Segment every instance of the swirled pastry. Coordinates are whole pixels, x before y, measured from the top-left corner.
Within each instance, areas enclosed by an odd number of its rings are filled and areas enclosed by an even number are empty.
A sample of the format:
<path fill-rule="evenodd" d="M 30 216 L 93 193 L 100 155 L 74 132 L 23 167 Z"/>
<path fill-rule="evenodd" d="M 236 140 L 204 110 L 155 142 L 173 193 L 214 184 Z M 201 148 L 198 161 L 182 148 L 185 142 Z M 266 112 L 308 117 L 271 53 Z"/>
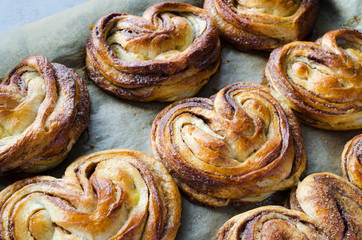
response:
<path fill-rule="evenodd" d="M 207 82 L 210 76 L 216 72 L 220 62 L 220 44 L 216 25 L 203 9 L 184 3 L 167 2 L 153 5 L 145 11 L 142 17 L 134 16 L 122 13 L 111 13 L 99 19 L 95 25 L 87 42 L 87 49 L 86 66 L 90 79 L 100 87 L 110 93 L 122 98 L 139 101 L 173 101 L 195 95 Z"/>
<path fill-rule="evenodd" d="M 12 170 L 31 172 L 37 172 L 52 168 L 64 160 L 73 145 L 87 126 L 89 118 L 89 94 L 83 81 L 76 72 L 60 64 L 49 62 L 44 56 L 30 56 L 17 65 L 5 78 L 0 85 L 0 173 Z"/>
<path fill-rule="evenodd" d="M 270 239 L 303 239 L 324 240 L 328 239 L 339 240 L 341 239 L 358 240 L 362 238 L 362 191 L 347 181 L 333 174 L 328 173 L 312 174 L 301 182 L 296 191 L 295 196 L 291 198 L 291 204 L 292 210 L 277 206 L 266 206 L 252 210 L 236 216 L 232 218 L 222 226 L 217 235 L 217 240 Z"/>
<path fill-rule="evenodd" d="M 141 152 L 129 150 L 108 150 L 83 156 L 70 165 L 61 179 L 43 176 L 22 180 L 11 185 L 0 193 L 1 220 L 0 225 L 0 238 L 4 240 L 37 239 L 153 239 L 174 239 L 180 222 L 181 206 L 180 196 L 176 185 L 163 165 L 150 156 Z"/>
<path fill-rule="evenodd" d="M 204 8 L 212 17 L 216 21 L 220 35 L 232 44 L 238 49 L 242 51 L 252 49 L 269 51 L 286 43 L 303 39 L 309 35 L 314 24 L 318 12 L 319 4 L 319 0 L 296 0 L 292 1 L 288 0 L 238 0 L 234 1 L 228 0 L 204 0 Z"/>
<path fill-rule="evenodd" d="M 180 101 L 172 104 L 159 113 L 153 123 L 151 134 L 151 146 L 153 154 L 164 163 L 182 190 L 195 200 L 204 204 L 217 207 L 226 205 L 230 202 L 255 202 L 263 200 L 276 191 L 289 188 L 296 183 L 305 167 L 305 157 L 303 141 L 298 124 L 291 110 L 286 106 L 282 107 L 274 97 L 270 94 L 269 89 L 261 85 L 248 83 L 238 83 L 227 86 L 211 98 L 193 98 Z"/>
<path fill-rule="evenodd" d="M 342 155 L 342 159 L 341 164 L 343 174 L 345 178 L 357 186 L 362 189 L 362 134 L 356 136 L 348 142 L 347 143 L 344 148 Z"/>
<path fill-rule="evenodd" d="M 317 240 L 328 239 L 321 230 L 317 228 L 315 222 L 302 212 L 290 210 L 283 207 L 275 206 L 266 206 L 257 208 L 233 217 L 222 226 L 218 232 L 216 239 L 219 240 L 263 240 L 261 239 L 276 240 L 282 239 L 305 240 L 310 239 Z"/>
<path fill-rule="evenodd" d="M 362 128 L 362 33 L 352 30 L 341 29 L 328 32 L 321 38 L 315 42 L 296 42 L 290 43 L 272 52 L 265 71 L 265 74 L 271 86 L 277 91 L 279 100 L 287 102 L 302 121 L 308 124 L 319 128 L 335 130 L 346 130 Z"/>

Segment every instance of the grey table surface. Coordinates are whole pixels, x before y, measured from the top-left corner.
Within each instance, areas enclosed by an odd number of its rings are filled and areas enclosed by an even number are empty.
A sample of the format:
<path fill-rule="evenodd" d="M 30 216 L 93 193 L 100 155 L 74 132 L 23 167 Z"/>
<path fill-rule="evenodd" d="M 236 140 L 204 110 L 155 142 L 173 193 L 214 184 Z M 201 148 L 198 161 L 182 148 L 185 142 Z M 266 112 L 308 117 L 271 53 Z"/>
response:
<path fill-rule="evenodd" d="M 88 1 L 90 0 L 0 0 L 0 32 L 3 31 L 30 23 L 46 17 L 62 11 Z"/>

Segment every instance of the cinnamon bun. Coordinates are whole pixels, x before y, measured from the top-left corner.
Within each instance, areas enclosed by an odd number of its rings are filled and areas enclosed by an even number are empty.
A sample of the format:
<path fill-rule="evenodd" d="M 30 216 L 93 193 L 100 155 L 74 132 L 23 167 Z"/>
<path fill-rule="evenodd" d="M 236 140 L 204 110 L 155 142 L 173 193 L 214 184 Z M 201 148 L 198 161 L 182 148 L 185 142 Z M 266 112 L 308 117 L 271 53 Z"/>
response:
<path fill-rule="evenodd" d="M 203 9 L 185 3 L 169 2 L 153 5 L 145 11 L 142 17 L 121 13 L 111 13 L 100 18 L 95 25 L 87 42 L 86 66 L 89 77 L 93 82 L 106 91 L 120 98 L 138 101 L 174 101 L 195 95 L 208 81 L 211 75 L 215 73 L 220 63 L 220 42 L 218 37 L 217 28 L 213 21 Z"/>
<path fill-rule="evenodd" d="M 46 170 L 54 167 L 64 160 L 74 144 L 87 126 L 89 118 L 89 94 L 83 81 L 75 71 L 57 63 L 51 63 L 44 56 L 30 56 L 17 65 L 5 78 L 0 85 L 0 172 L 14 171 L 37 172 Z"/>
<path fill-rule="evenodd" d="M 180 197 L 177 187 L 163 165 L 147 154 L 137 151 L 117 149 L 93 153 L 80 158 L 70 165 L 61 179 L 45 176 L 40 176 L 19 181 L 5 188 L 0 194 L 1 219 L 0 224 L 0 238 L 4 240 L 37 239 L 165 239 L 174 239 L 180 222 L 181 206 Z"/>
<path fill-rule="evenodd" d="M 341 165 L 343 174 L 345 178 L 357 186 L 362 189 L 362 134 L 356 136 L 348 142 L 346 144 L 343 151 L 342 156 L 342 160 Z"/>
<path fill-rule="evenodd" d="M 362 236 L 362 191 L 355 186 L 343 179 L 331 173 L 320 173 L 311 175 L 304 179 L 298 186 L 294 196 L 291 201 L 292 210 L 277 206 L 266 206 L 243 213 L 232 218 L 221 227 L 217 235 L 217 240 L 268 239 L 311 239 L 315 240 L 336 239 L 351 239 L 359 240 Z"/>
<path fill-rule="evenodd" d="M 159 113 L 153 123 L 151 134 L 151 148 L 154 156 L 163 162 L 182 190 L 193 199 L 206 205 L 218 207 L 226 205 L 230 202 L 255 202 L 263 200 L 276 191 L 286 189 L 293 186 L 298 180 L 305 167 L 305 157 L 303 141 L 297 121 L 288 106 L 282 106 L 271 94 L 268 88 L 258 84 L 244 83 L 236 83 L 226 87 L 210 98 L 193 98 L 180 101 L 172 104 Z"/>
<path fill-rule="evenodd" d="M 205 0 L 204 4 L 204 8 L 212 17 L 216 21 L 220 35 L 232 44 L 238 49 L 242 51 L 251 49 L 268 51 L 292 41 L 301 40 L 307 37 L 311 31 L 318 13 L 319 4 L 319 0 L 298 0 L 294 1 L 286 0 L 239 0 L 235 1 L 227 0 Z"/>
<path fill-rule="evenodd" d="M 266 78 L 278 94 L 278 99 L 289 104 L 299 118 L 307 124 L 320 128 L 334 130 L 345 130 L 358 129 L 362 128 L 362 33 L 352 30 L 341 29 L 328 32 L 321 38 L 315 42 L 296 42 L 290 43 L 272 52 L 265 71 Z"/>

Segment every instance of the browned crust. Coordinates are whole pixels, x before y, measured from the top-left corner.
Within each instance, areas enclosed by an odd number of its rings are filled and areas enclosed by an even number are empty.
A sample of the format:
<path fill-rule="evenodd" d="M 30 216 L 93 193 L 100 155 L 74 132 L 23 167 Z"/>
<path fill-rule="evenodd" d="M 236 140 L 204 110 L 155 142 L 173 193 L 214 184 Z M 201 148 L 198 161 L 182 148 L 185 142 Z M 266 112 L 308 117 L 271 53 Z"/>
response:
<path fill-rule="evenodd" d="M 38 211 L 45 211 L 51 217 L 50 222 L 51 227 L 60 231 L 60 235 L 76 237 L 87 235 L 93 238 L 111 239 L 160 239 L 167 240 L 175 238 L 180 223 L 181 207 L 181 199 L 176 185 L 164 166 L 149 155 L 141 152 L 123 149 L 114 149 L 93 153 L 79 158 L 69 166 L 61 179 L 43 176 L 21 180 L 9 186 L 0 193 L 0 237 L 5 240 L 16 239 L 20 233 L 23 237 L 28 231 L 35 236 L 37 227 L 44 232 L 50 230 L 41 227 L 45 223 L 39 220 L 39 225 L 34 225 L 31 219 L 35 218 Z M 23 212 L 19 210 L 24 204 L 28 204 L 30 211 Z M 26 222 L 27 227 L 23 233 L 22 222 L 18 222 L 19 219 Z"/>
<path fill-rule="evenodd" d="M 318 14 L 319 4 L 319 0 L 302 0 L 300 5 L 294 14 L 285 17 L 256 12 L 246 9 L 237 9 L 236 5 L 238 1 L 218 0 L 204 0 L 204 8 L 216 22 L 221 36 L 232 44 L 239 50 L 244 51 L 253 49 L 258 50 L 270 51 L 289 42 L 305 39 L 310 33 Z"/>
<path fill-rule="evenodd" d="M 26 94 L 27 88 L 26 83 L 22 82 L 20 75 L 27 71 L 21 70 L 25 65 L 36 69 L 44 80 L 46 93 L 44 101 L 41 104 L 34 122 L 18 137 L 14 143 L 4 146 L 0 153 L 0 172 L 4 172 L 12 170 L 16 171 L 37 172 L 46 170 L 54 167 L 64 160 L 73 145 L 87 126 L 89 119 L 89 94 L 83 81 L 79 75 L 74 71 L 60 64 L 52 64 L 44 56 L 30 56 L 17 65 L 5 78 L 0 86 L 2 92 L 1 96 L 4 100 L 2 106 L 3 110 L 9 107 L 7 97 L 16 93 L 7 92 L 9 86 L 16 90 L 22 94 Z"/>
<path fill-rule="evenodd" d="M 208 16 L 204 10 L 185 3 L 178 3 L 166 2 L 152 6 L 145 11 L 142 17 L 154 27 L 154 32 L 169 34 L 166 26 L 171 23 L 164 22 L 160 23 L 161 19 L 159 15 L 165 12 L 184 13 L 191 13 L 206 22 L 206 28 L 201 35 L 197 37 L 189 47 L 177 56 L 167 60 L 154 59 L 142 61 L 126 61 L 118 58 L 110 49 L 105 40 L 108 32 L 115 23 L 130 19 L 135 25 L 140 18 L 134 16 L 122 13 L 111 13 L 100 18 L 95 25 L 89 38 L 86 45 L 87 47 L 86 68 L 90 79 L 101 88 L 118 97 L 138 101 L 172 101 L 189 97 L 194 95 L 207 83 L 210 76 L 216 72 L 220 63 L 220 55 L 221 49 L 216 26 L 212 19 Z"/>
<path fill-rule="evenodd" d="M 346 179 L 354 184 L 358 187 L 362 189 L 362 134 L 359 134 L 349 141 L 346 144 L 343 151 L 341 159 L 341 164 L 343 175 Z"/>
<path fill-rule="evenodd" d="M 311 174 L 300 183 L 292 198 L 291 206 L 293 210 L 278 206 L 266 206 L 249 211 L 238 215 L 232 218 L 223 225 L 218 232 L 217 236 L 217 240 L 257 239 L 312 239 L 316 240 L 335 239 L 361 239 L 362 233 L 362 226 L 360 221 L 362 217 L 362 191 L 347 181 L 331 173 Z"/>
<path fill-rule="evenodd" d="M 362 88 L 360 84 L 362 77 L 362 71 L 361 62 L 348 55 L 346 51 L 339 47 L 337 41 L 346 40 L 362 46 L 362 33 L 355 30 L 340 29 L 326 33 L 322 38 L 315 42 L 293 42 L 273 51 L 270 57 L 265 70 L 265 75 L 271 86 L 278 94 L 278 99 L 289 104 L 294 111 L 297 117 L 307 124 L 319 128 L 331 130 L 345 130 L 360 129 L 362 126 L 361 115 L 362 117 Z M 333 73 L 332 75 L 340 82 L 345 82 L 350 85 L 347 87 L 328 87 L 328 78 L 319 78 L 319 85 L 325 84 L 327 86 L 321 90 L 315 89 L 309 90 L 294 82 L 294 78 L 286 73 L 287 58 L 295 59 L 301 57 L 305 58 L 312 64 L 330 68 Z M 294 54 L 294 51 L 300 51 L 304 52 L 303 56 Z M 321 95 L 323 94 L 329 94 L 328 98 Z M 310 81 L 308 77 L 305 81 Z"/>
<path fill-rule="evenodd" d="M 298 180 L 305 167 L 305 156 L 303 142 L 299 126 L 291 110 L 287 107 L 282 107 L 270 93 L 269 89 L 258 84 L 244 83 L 230 84 L 211 99 L 203 98 L 192 98 L 173 103 L 160 112 L 154 120 L 151 132 L 151 148 L 154 156 L 162 161 L 183 191 L 193 199 L 206 205 L 217 207 L 226 205 L 230 202 L 251 201 L 257 202 L 268 197 L 275 191 L 286 189 L 294 185 Z M 247 134 L 248 128 L 248 123 L 255 126 L 256 136 L 263 130 L 263 124 L 257 120 L 248 117 L 233 97 L 234 94 L 242 96 L 251 93 L 274 107 L 267 111 L 274 112 L 280 122 L 276 130 L 281 136 L 280 142 L 274 139 L 268 141 L 272 147 L 266 144 L 256 150 L 255 156 L 251 154 L 244 161 L 244 164 L 234 162 L 233 157 L 227 157 L 223 151 L 230 147 L 227 142 L 234 136 L 236 142 L 245 140 L 245 143 L 238 143 L 240 147 L 248 149 L 248 141 L 243 134 Z M 177 119 L 191 114 L 198 121 L 203 121 L 206 126 L 216 133 L 225 135 L 224 140 L 218 141 L 214 138 L 201 140 L 194 145 L 188 145 L 181 134 L 182 128 L 177 128 Z M 206 163 L 198 166 L 194 158 L 201 159 L 198 154 L 191 151 L 199 151 L 204 152 L 206 160 L 215 159 L 218 163 Z M 190 132 L 197 141 L 203 137 L 202 133 Z M 179 121 L 185 121 L 184 125 L 193 125 L 184 120 Z M 251 141 L 261 141 L 257 138 Z M 259 108 L 266 108 L 264 105 Z M 234 152 L 235 155 L 241 152 Z"/>

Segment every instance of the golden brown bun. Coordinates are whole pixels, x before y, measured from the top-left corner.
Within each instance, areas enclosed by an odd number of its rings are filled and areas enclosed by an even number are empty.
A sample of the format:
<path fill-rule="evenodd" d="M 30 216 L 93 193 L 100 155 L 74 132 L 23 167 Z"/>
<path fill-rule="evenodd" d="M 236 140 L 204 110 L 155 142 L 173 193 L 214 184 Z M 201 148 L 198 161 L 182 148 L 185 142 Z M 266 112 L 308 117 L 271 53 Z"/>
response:
<path fill-rule="evenodd" d="M 289 104 L 299 118 L 305 123 L 315 127 L 333 130 L 343 130 L 358 129 L 362 128 L 362 33 L 352 30 L 341 29 L 328 32 L 316 42 L 294 42 L 286 45 L 272 52 L 265 71 L 266 77 L 272 87 L 277 91 L 279 100 L 284 101 Z"/>
<path fill-rule="evenodd" d="M 286 189 L 294 185 L 298 180 L 305 167 L 305 156 L 303 142 L 299 126 L 291 110 L 286 106 L 282 107 L 270 93 L 268 88 L 258 84 L 244 83 L 238 83 L 227 86 L 211 98 L 193 98 L 177 102 L 172 104 L 159 113 L 153 123 L 151 134 L 151 146 L 154 156 L 164 163 L 180 188 L 193 199 L 206 205 L 218 207 L 226 205 L 230 202 L 255 202 L 263 200 L 276 191 Z"/>
<path fill-rule="evenodd" d="M 294 1 L 286 0 L 240 0 L 236 1 L 226 0 L 204 0 L 204 8 L 212 17 L 216 22 L 221 36 L 232 44 L 238 49 L 242 51 L 251 49 L 260 50 L 265 50 L 269 51 L 286 43 L 306 38 L 311 31 L 318 13 L 319 4 L 319 0 L 298 0 Z"/>
<path fill-rule="evenodd" d="M 1 219 L 0 226 L 0 238 L 4 240 L 33 239 L 160 239 L 168 240 L 174 239 L 180 222 L 181 206 L 180 196 L 177 187 L 163 165 L 147 154 L 137 151 L 117 149 L 98 152 L 81 157 L 70 165 L 61 179 L 45 176 L 31 178 L 16 182 L 5 189 L 0 194 Z"/>
<path fill-rule="evenodd" d="M 356 136 L 348 142 L 346 144 L 343 151 L 341 165 L 343 174 L 345 178 L 357 186 L 362 189 L 362 134 Z"/>
<path fill-rule="evenodd" d="M 60 64 L 50 63 L 44 56 L 30 56 L 17 65 L 5 78 L 0 85 L 0 172 L 5 172 L 10 170 L 32 172 L 40 172 L 54 167 L 64 160 L 73 145 L 87 126 L 89 118 L 89 94 L 83 81 L 76 72 Z"/>
<path fill-rule="evenodd" d="M 217 240 L 268 239 L 272 240 L 281 239 L 305 240 L 309 239 L 318 240 L 324 240 L 328 239 L 339 240 L 341 239 L 358 240 L 362 239 L 362 191 L 342 178 L 330 173 L 320 173 L 311 175 L 304 179 L 299 185 L 291 202 L 292 210 L 277 206 L 266 206 L 252 210 L 236 216 L 232 218 L 222 226 L 217 235 Z"/>
<path fill-rule="evenodd" d="M 90 79 L 103 89 L 121 98 L 138 101 L 174 101 L 195 95 L 207 82 L 210 76 L 216 72 L 220 62 L 220 44 L 216 25 L 203 9 L 185 3 L 165 2 L 153 6 L 147 9 L 141 17 L 120 13 L 111 13 L 100 18 L 95 25 L 87 42 L 87 49 L 86 66 Z"/>

